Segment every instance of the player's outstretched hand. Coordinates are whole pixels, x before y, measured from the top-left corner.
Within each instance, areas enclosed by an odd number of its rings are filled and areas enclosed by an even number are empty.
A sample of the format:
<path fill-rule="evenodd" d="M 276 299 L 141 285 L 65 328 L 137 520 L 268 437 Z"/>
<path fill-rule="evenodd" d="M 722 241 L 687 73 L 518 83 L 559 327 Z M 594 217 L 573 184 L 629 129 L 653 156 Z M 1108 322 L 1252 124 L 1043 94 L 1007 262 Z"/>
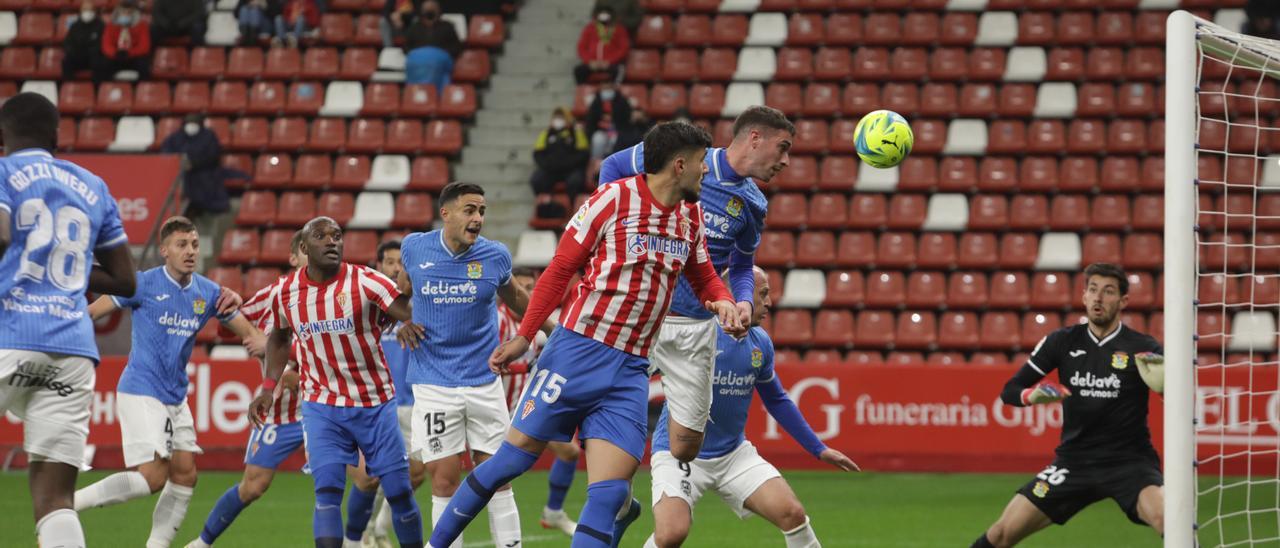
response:
<path fill-rule="evenodd" d="M 263 334 L 260 333 L 246 338 L 241 342 L 244 347 L 251 356 L 261 358 L 265 356 L 267 341 L 267 337 Z"/>
<path fill-rule="evenodd" d="M 398 331 L 396 336 L 401 348 L 407 348 L 415 351 L 420 346 L 420 341 L 425 338 L 425 331 L 422 326 L 412 322 L 405 322 Z"/>
<path fill-rule="evenodd" d="M 1153 352 L 1143 352 L 1135 355 L 1135 361 L 1140 375 L 1144 382 L 1154 391 L 1162 394 L 1164 386 L 1164 356 Z"/>
<path fill-rule="evenodd" d="M 264 425 L 267 412 L 274 403 L 273 391 L 261 390 L 252 402 L 249 409 L 249 417 L 252 424 L 256 427 L 260 427 Z"/>
<path fill-rule="evenodd" d="M 223 287 L 215 305 L 218 315 L 225 316 L 239 309 L 243 302 L 242 297 L 236 292 L 227 288 Z"/>
<path fill-rule="evenodd" d="M 708 301 L 704 303 L 706 309 L 716 314 L 721 325 L 725 332 L 736 337 L 742 336 L 747 330 L 747 325 L 740 320 L 738 310 L 736 304 L 727 300 L 721 300 L 719 301 Z"/>
<path fill-rule="evenodd" d="M 735 302 L 735 307 L 737 311 L 739 321 L 744 328 L 744 332 L 751 324 L 753 309 L 753 303 L 744 301 Z"/>
<path fill-rule="evenodd" d="M 856 472 L 861 469 L 848 457 L 841 452 L 835 449 L 827 448 L 818 456 L 820 460 L 828 464 L 847 472 Z"/>
<path fill-rule="evenodd" d="M 1044 382 L 1034 387 L 1025 389 L 1022 394 L 1022 399 L 1025 404 L 1034 405 L 1050 403 L 1060 401 L 1071 395 L 1070 390 L 1059 384 L 1051 382 Z"/>
<path fill-rule="evenodd" d="M 522 356 L 527 352 L 530 346 L 530 341 L 521 336 L 516 337 L 503 343 L 493 351 L 489 360 L 489 365 L 492 372 L 496 374 L 505 374 L 508 370 L 508 364 Z"/>

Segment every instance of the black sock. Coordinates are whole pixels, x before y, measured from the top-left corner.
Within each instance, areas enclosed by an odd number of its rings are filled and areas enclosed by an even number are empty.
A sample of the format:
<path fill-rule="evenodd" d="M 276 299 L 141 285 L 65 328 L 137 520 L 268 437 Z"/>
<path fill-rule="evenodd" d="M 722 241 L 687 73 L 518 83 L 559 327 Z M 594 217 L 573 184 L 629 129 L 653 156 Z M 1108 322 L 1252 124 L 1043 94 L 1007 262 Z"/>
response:
<path fill-rule="evenodd" d="M 985 532 L 976 539 L 970 548 L 996 548 L 994 544 L 989 541 L 987 536 Z"/>

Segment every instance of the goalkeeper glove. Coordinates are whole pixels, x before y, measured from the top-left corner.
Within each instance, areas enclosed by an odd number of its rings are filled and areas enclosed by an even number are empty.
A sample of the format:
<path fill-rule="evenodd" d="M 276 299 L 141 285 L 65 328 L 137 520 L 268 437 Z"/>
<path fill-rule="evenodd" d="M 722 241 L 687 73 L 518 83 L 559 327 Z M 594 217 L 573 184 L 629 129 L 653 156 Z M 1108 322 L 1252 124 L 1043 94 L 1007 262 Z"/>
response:
<path fill-rule="evenodd" d="M 1034 387 L 1023 390 L 1021 394 L 1021 400 L 1026 405 L 1034 405 L 1050 403 L 1060 401 L 1070 395 L 1070 391 L 1063 386 L 1050 382 L 1045 382 Z"/>
<path fill-rule="evenodd" d="M 1135 355 L 1135 361 L 1140 375 L 1144 382 L 1154 391 L 1162 394 L 1164 386 L 1164 359 L 1162 355 L 1152 352 L 1145 352 Z"/>

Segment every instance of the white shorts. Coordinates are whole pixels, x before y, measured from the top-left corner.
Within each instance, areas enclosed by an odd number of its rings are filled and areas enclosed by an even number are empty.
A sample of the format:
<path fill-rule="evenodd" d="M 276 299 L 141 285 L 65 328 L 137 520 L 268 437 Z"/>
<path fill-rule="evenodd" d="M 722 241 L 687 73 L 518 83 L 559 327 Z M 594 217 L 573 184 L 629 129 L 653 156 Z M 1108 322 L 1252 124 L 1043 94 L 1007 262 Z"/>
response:
<path fill-rule="evenodd" d="M 412 420 L 414 407 L 410 405 L 397 406 L 397 415 L 400 431 L 404 440 L 406 449 L 411 446 L 412 438 Z"/>
<path fill-rule="evenodd" d="M 186 401 L 175 405 L 167 405 L 152 397 L 116 392 L 117 415 L 119 419 L 125 464 L 129 469 L 159 458 L 168 460 L 174 451 L 197 453 L 203 452 L 196 442 L 196 433 L 192 416 Z"/>
<path fill-rule="evenodd" d="M 0 351 L 0 416 L 9 411 L 24 422 L 23 448 L 31 461 L 51 461 L 63 463 L 79 468 L 83 466 L 84 451 L 88 434 L 95 376 L 94 362 L 86 357 L 22 350 L 6 349 Z"/>
<path fill-rule="evenodd" d="M 775 467 L 760 457 L 755 447 L 747 440 L 730 453 L 713 459 L 696 459 L 690 462 L 686 468 L 667 451 L 654 453 L 651 460 L 652 498 L 655 507 L 664 495 L 684 500 L 691 510 L 706 491 L 716 491 L 742 520 L 753 514 L 744 507 L 746 500 L 765 482 L 781 475 Z"/>
<path fill-rule="evenodd" d="M 413 385 L 415 401 L 412 412 L 412 439 L 410 457 L 425 463 L 463 453 L 468 449 L 493 455 L 500 447 L 510 421 L 507 401 L 501 380 L 495 379 L 491 384 L 472 387 L 450 387 L 422 384 Z"/>
<path fill-rule="evenodd" d="M 698 432 L 703 432 L 710 416 L 717 339 L 721 328 L 715 318 L 701 320 L 678 316 L 668 316 L 664 320 L 650 354 L 650 374 L 659 369 L 663 375 L 661 381 L 670 417 L 680 425 Z"/>

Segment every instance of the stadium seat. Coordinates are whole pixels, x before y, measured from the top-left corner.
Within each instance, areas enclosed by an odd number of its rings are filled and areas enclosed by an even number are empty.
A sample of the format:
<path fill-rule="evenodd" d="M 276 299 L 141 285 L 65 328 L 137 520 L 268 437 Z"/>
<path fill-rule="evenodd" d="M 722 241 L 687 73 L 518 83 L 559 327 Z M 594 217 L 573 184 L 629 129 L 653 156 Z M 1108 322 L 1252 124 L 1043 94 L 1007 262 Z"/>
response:
<path fill-rule="evenodd" d="M 303 147 L 307 140 L 307 125 L 305 119 L 299 117 L 285 118 L 281 117 L 274 120 L 271 124 L 267 148 L 273 151 L 295 151 Z"/>
<path fill-rule="evenodd" d="M 1226 276 L 1222 274 L 1199 275 L 1196 297 L 1199 306 L 1212 306 L 1233 305 L 1241 303 L 1240 278 Z"/>
<path fill-rule="evenodd" d="M 130 111 L 136 114 L 148 114 L 153 115 L 168 112 L 171 108 L 172 98 L 169 84 L 164 82 L 149 81 L 139 82 L 134 92 L 134 99 Z M 167 137 L 167 134 L 156 134 L 161 138 Z"/>
<path fill-rule="evenodd" d="M 896 232 L 886 232 L 880 236 L 877 247 L 876 260 L 877 266 L 884 268 L 908 268 L 914 265 L 916 261 L 916 242 L 914 233 Z"/>
<path fill-rule="evenodd" d="M 284 84 L 280 82 L 258 81 L 250 89 L 247 110 L 249 114 L 275 114 L 284 110 L 286 98 Z"/>
<path fill-rule="evenodd" d="M 222 167 L 230 170 L 239 172 L 243 175 L 235 175 L 230 177 L 227 182 L 228 188 L 241 189 L 245 187 L 252 178 L 254 173 L 253 161 L 250 155 L 244 154 L 227 153 L 222 155 L 221 162 Z"/>
<path fill-rule="evenodd" d="M 771 190 L 784 191 L 808 191 L 812 189 L 818 179 L 818 170 L 814 156 L 791 156 L 789 166 L 769 182 Z M 725 133 L 731 135 L 732 123 L 727 120 L 721 120 L 726 124 L 718 124 L 718 128 L 725 127 Z M 731 140 L 731 136 L 724 136 L 725 141 Z"/>
<path fill-rule="evenodd" d="M 248 92 L 246 84 L 241 81 L 224 81 L 214 83 L 208 112 L 215 114 L 236 114 L 246 110 L 248 103 Z"/>
<path fill-rule="evenodd" d="M 818 50 L 814 60 L 813 78 L 820 80 L 829 80 L 842 81 L 848 79 L 853 70 L 853 61 L 849 50 L 845 48 L 822 47 Z M 882 52 L 882 62 L 887 65 L 888 61 L 887 52 Z"/>
<path fill-rule="evenodd" d="M 1020 321 L 1017 315 L 1011 312 L 989 312 L 982 315 L 980 327 L 974 346 L 989 349 L 1005 350 L 1019 347 L 1021 342 Z"/>
<path fill-rule="evenodd" d="M 873 308 L 896 308 L 902 306 L 907 294 L 906 281 L 902 272 L 890 271 L 873 271 L 867 275 L 865 285 L 866 289 L 865 306 Z"/>
<path fill-rule="evenodd" d="M 775 344 L 780 346 L 793 345 L 805 345 L 813 343 L 814 331 L 812 314 L 806 310 L 778 310 L 772 319 L 774 330 L 772 334 Z"/>
<path fill-rule="evenodd" d="M 1032 153 L 1044 153 L 1048 154 L 1059 153 L 1068 146 L 1068 140 L 1066 128 L 1062 122 L 1057 120 L 1034 120 L 1029 124 L 1027 133 L 1028 139 L 1027 150 Z M 1090 121 L 1074 120 L 1072 124 L 1072 131 L 1070 143 L 1072 152 L 1101 152 L 1105 144 L 1101 130 L 1103 125 L 1097 121 Z M 1076 130 L 1097 130 L 1096 140 L 1091 140 L 1094 134 Z"/>
<path fill-rule="evenodd" d="M 710 43 L 712 47 L 727 47 L 736 48 L 742 46 L 748 34 L 748 18 L 742 14 L 719 14 L 711 22 Z"/>
<path fill-rule="evenodd" d="M 339 56 L 336 49 L 328 47 L 311 47 L 303 54 L 299 76 L 306 79 L 323 80 L 321 81 L 336 79 L 339 66 Z"/>
<path fill-rule="evenodd" d="M 210 280 L 222 287 L 238 293 L 243 293 L 242 279 L 242 275 L 239 268 L 223 266 L 218 266 L 209 269 L 205 272 L 205 276 Z"/>
<path fill-rule="evenodd" d="M 1016 36 L 1018 45 L 1033 45 L 1042 46 L 1051 44 L 1055 42 L 1055 18 L 1053 13 L 1047 12 L 1033 12 L 1023 13 L 1018 19 Z"/>
<path fill-rule="evenodd" d="M 814 83 L 804 87 L 803 112 L 807 116 L 829 117 L 840 111 L 841 101 L 841 94 L 838 87 L 834 84 Z M 849 147 L 853 141 L 849 140 Z"/>
<path fill-rule="evenodd" d="M 895 325 L 893 312 L 885 311 L 863 311 L 858 313 L 855 323 L 855 332 L 854 339 L 856 347 L 867 348 L 885 348 L 893 345 L 895 336 Z"/>
<path fill-rule="evenodd" d="M 343 192 L 327 192 L 322 194 L 316 205 L 316 216 L 327 216 L 333 218 L 339 225 L 346 226 L 355 214 L 355 200 L 351 194 Z"/>
<path fill-rule="evenodd" d="M 765 105 L 778 109 L 788 116 L 796 116 L 800 114 L 804 103 L 802 87 L 795 83 L 775 83 L 766 86 Z"/>
<path fill-rule="evenodd" d="M 370 171 L 370 161 L 367 156 L 349 155 L 341 155 L 335 161 L 331 186 L 336 189 L 361 189 L 369 179 Z"/>
<path fill-rule="evenodd" d="M 489 48 L 495 48 L 501 46 L 505 38 L 505 28 L 501 16 L 480 14 L 469 17 L 466 39 L 467 45 L 476 47 Z"/>
<path fill-rule="evenodd" d="M 865 268 L 875 264 L 876 240 L 873 232 L 854 232 L 848 231 L 841 234 L 837 243 L 836 265 L 841 267 L 860 268 Z"/>
<path fill-rule="evenodd" d="M 239 79 L 252 79 L 262 74 L 264 69 L 264 57 L 262 48 L 256 47 L 236 47 L 231 49 L 227 61 L 225 77 Z"/>
<path fill-rule="evenodd" d="M 315 152 L 335 152 L 345 146 L 347 128 L 344 120 L 336 118 L 318 118 L 312 121 L 306 149 Z"/>
<path fill-rule="evenodd" d="M 995 267 L 1000 256 L 1000 250 L 994 235 L 990 233 L 966 232 L 961 235 L 954 256 L 954 265 L 959 268 L 972 269 L 990 269 Z"/>
<path fill-rule="evenodd" d="M 372 77 L 377 68 L 378 55 L 377 51 L 371 48 L 349 47 L 343 51 L 340 60 L 340 66 L 338 74 L 338 78 L 345 80 L 367 80 Z M 381 45 L 381 39 L 379 38 L 375 43 Z"/>
<path fill-rule="evenodd" d="M 279 200 L 278 212 L 275 216 L 275 222 L 282 226 L 289 227 L 300 227 L 316 216 L 316 199 L 314 193 L 307 191 L 292 191 L 282 193 Z M 242 212 L 244 206 L 242 202 Z"/>
<path fill-rule="evenodd" d="M 117 122 L 114 140 L 108 145 L 107 150 L 111 152 L 144 152 L 156 141 L 154 122 L 149 116 L 124 116 Z"/>
<path fill-rule="evenodd" d="M 757 249 L 756 260 L 759 265 L 766 267 L 786 267 L 795 261 L 795 238 L 789 233 L 785 232 L 765 231 L 762 235 L 760 244 Z"/>
<path fill-rule="evenodd" d="M 291 157 L 287 155 L 261 154 L 257 158 L 253 181 L 254 187 L 274 188 L 289 184 L 293 177 L 293 163 Z"/>
<path fill-rule="evenodd" d="M 210 101 L 210 89 L 208 84 L 203 82 L 184 81 L 179 83 L 175 86 L 172 110 L 175 114 L 197 113 L 203 112 L 208 109 Z"/>
<path fill-rule="evenodd" d="M 260 246 L 259 233 L 257 228 L 245 229 L 235 228 L 227 231 L 224 235 L 218 258 L 218 263 L 235 265 L 252 263 L 257 260 Z"/>
<path fill-rule="evenodd" d="M 887 224 L 888 216 L 886 201 L 884 195 L 878 194 L 857 193 L 853 195 L 849 201 L 849 208 L 847 217 L 847 223 L 851 228 L 875 230 L 883 228 Z M 829 156 L 828 161 L 833 160 Z"/>
<path fill-rule="evenodd" d="M 1052 230 L 1081 231 L 1089 225 L 1090 206 L 1087 197 L 1080 195 L 1059 195 L 1054 197 L 1051 203 L 1049 225 Z"/>
<path fill-rule="evenodd" d="M 388 153 L 414 153 L 422 148 L 424 132 L 422 122 L 415 119 L 398 119 L 392 120 L 386 131 L 386 141 L 383 148 Z"/>
<path fill-rule="evenodd" d="M 847 354 L 842 365 L 859 366 L 864 366 L 881 367 L 885 365 L 883 356 L 880 352 L 874 351 L 854 351 Z"/>
<path fill-rule="evenodd" d="M 394 86 L 383 84 L 378 90 L 379 96 L 376 111 L 386 110 L 388 104 L 394 113 L 398 108 L 398 114 L 405 116 L 419 116 L 426 117 L 436 114 L 438 99 L 435 86 L 426 84 L 413 84 L 405 85 L 397 102 L 395 97 L 390 95 Z M 368 112 L 368 101 L 366 100 L 366 112 Z M 371 84 L 371 88 L 380 84 Z"/>
<path fill-rule="evenodd" d="M 698 54 L 696 50 L 691 48 L 674 48 L 666 51 L 662 58 L 662 65 L 661 78 L 670 81 L 686 81 L 695 79 L 698 73 Z"/>
<path fill-rule="evenodd" d="M 865 298 L 865 280 L 863 274 L 856 270 L 841 270 L 827 272 L 824 306 L 830 307 L 849 308 L 863 305 Z"/>
<path fill-rule="evenodd" d="M 828 148 L 829 126 L 825 120 L 802 119 L 795 122 L 796 136 L 792 150 L 795 154 L 825 153 Z M 694 101 L 690 102 L 690 113 L 697 115 L 693 108 Z"/>
<path fill-rule="evenodd" d="M 189 56 L 188 49 L 184 47 L 172 47 L 164 46 L 155 48 L 152 58 L 151 76 L 156 79 L 169 80 L 180 79 L 188 74 Z"/>
<path fill-rule="evenodd" d="M 976 185 L 977 177 L 977 161 L 973 158 L 950 156 L 944 156 L 939 163 L 939 179 L 937 187 L 938 192 L 968 192 Z M 956 137 L 962 139 L 959 135 L 964 135 L 962 129 Z M 952 124 L 952 130 L 958 129 L 956 124 Z"/>
<path fill-rule="evenodd" d="M 70 117 L 61 117 L 59 121 L 58 134 L 58 144 L 59 151 L 73 150 L 75 148 L 78 131 L 76 121 Z"/>
<path fill-rule="evenodd" d="M 1143 272 L 1132 272 L 1127 275 L 1129 282 L 1129 303 L 1128 308 L 1135 310 L 1145 310 L 1154 307 L 1156 300 L 1156 289 L 1154 281 L 1150 273 Z"/>
<path fill-rule="evenodd" d="M 1157 269 L 1163 267 L 1163 248 L 1162 239 L 1158 234 L 1150 233 L 1135 233 L 1125 237 L 1123 257 L 1124 261 L 1124 267 L 1132 269 Z"/>
<path fill-rule="evenodd" d="M 725 82 L 735 79 L 735 74 L 739 65 L 738 54 L 735 50 L 728 48 L 709 48 L 703 52 L 698 62 L 697 71 L 697 77 L 702 80 L 720 82 Z M 772 76 L 772 69 L 768 74 Z"/>
<path fill-rule="evenodd" d="M 392 219 L 392 227 L 420 230 L 430 227 L 434 216 L 434 210 L 432 198 L 429 194 L 414 192 L 403 192 L 396 195 L 394 213 Z"/>
<path fill-rule="evenodd" d="M 1023 315 L 1021 330 L 1021 349 L 1026 350 L 1032 349 L 1048 334 L 1062 327 L 1062 317 L 1056 313 L 1031 312 Z"/>
<path fill-rule="evenodd" d="M 192 78 L 209 80 L 218 78 L 226 72 L 226 50 L 219 47 L 198 47 L 191 50 L 186 76 Z"/>
<path fill-rule="evenodd" d="M 394 210 L 394 200 L 390 192 L 360 192 L 355 199 L 354 213 L 346 224 L 349 228 L 362 228 L 385 229 L 390 227 Z"/>
<path fill-rule="evenodd" d="M 642 47 L 667 47 L 672 41 L 672 35 L 675 29 L 669 15 L 661 15 L 645 14 L 642 19 L 636 38 L 636 45 Z"/>
<path fill-rule="evenodd" d="M 947 308 L 974 309 L 985 308 L 988 304 L 988 294 L 987 279 L 985 275 L 974 272 L 958 272 L 952 274 L 949 279 L 946 302 Z"/>
<path fill-rule="evenodd" d="M 451 179 L 447 161 L 443 157 L 433 156 L 420 156 L 413 159 L 410 176 L 410 188 L 437 192 L 445 186 Z"/>
<path fill-rule="evenodd" d="M 820 308 L 825 298 L 825 285 L 822 271 L 814 269 L 792 269 L 786 273 L 782 294 L 786 297 L 777 301 L 777 306 L 785 308 Z"/>
<path fill-rule="evenodd" d="M 1116 264 L 1122 263 L 1122 246 L 1121 239 L 1118 234 L 1090 233 L 1085 235 L 1082 245 L 1082 254 L 1081 258 L 1082 264 L 1091 264 L 1101 262 Z"/>
<path fill-rule="evenodd" d="M 931 55 L 929 63 L 929 78 L 934 81 L 956 81 L 968 78 L 970 58 L 964 49 L 958 48 L 939 48 Z"/>
<path fill-rule="evenodd" d="M 46 47 L 41 49 L 36 59 L 34 71 L 31 76 L 36 79 L 57 79 L 61 77 L 62 73 L 62 64 L 65 56 L 62 48 L 56 47 Z M 0 73 L 3 73 L 3 60 L 0 58 Z M 0 55 L 4 55 L 1 51 Z"/>
<path fill-rule="evenodd" d="M 255 117 L 238 118 L 231 126 L 231 140 L 228 146 L 231 150 L 254 151 L 265 148 L 269 141 L 269 127 L 265 118 Z"/>
<path fill-rule="evenodd" d="M 88 82 L 69 81 L 62 83 L 58 91 L 56 105 L 61 113 L 77 115 L 85 113 L 93 109 L 95 98 L 95 92 L 93 84 Z"/>
<path fill-rule="evenodd" d="M 1223 348 L 1224 334 L 1231 333 L 1231 324 L 1230 317 L 1220 311 L 1199 311 L 1197 315 L 1196 337 L 1199 349 L 1214 350 Z"/>
<path fill-rule="evenodd" d="M 370 176 L 365 186 L 366 190 L 400 191 L 404 189 L 411 183 L 412 175 L 412 168 L 408 155 L 380 154 L 374 158 L 370 170 Z"/>
<path fill-rule="evenodd" d="M 912 83 L 891 82 L 884 85 L 882 89 L 882 105 L 888 109 L 906 116 L 914 116 L 920 109 L 920 88 Z"/>
<path fill-rule="evenodd" d="M 133 105 L 133 88 L 131 84 L 126 82 L 103 82 L 98 87 L 96 101 L 93 105 L 92 109 L 96 114 L 117 115 L 130 111 Z M 63 84 L 63 90 L 71 87 L 71 83 Z"/>
<path fill-rule="evenodd" d="M 292 185 L 301 188 L 319 189 L 327 187 L 331 183 L 332 173 L 332 162 L 327 154 L 303 154 L 298 157 L 296 169 L 292 176 Z"/>
<path fill-rule="evenodd" d="M 836 261 L 836 242 L 833 234 L 829 232 L 806 231 L 801 234 L 796 241 L 796 252 L 794 262 L 796 266 L 805 267 L 820 267 L 827 266 Z"/>
<path fill-rule="evenodd" d="M 906 37 L 902 34 L 901 19 L 898 14 L 887 12 L 871 12 L 864 19 L 863 44 L 871 46 L 892 46 L 901 44 Z M 933 30 L 936 38 L 936 25 Z"/>
<path fill-rule="evenodd" d="M 899 194 L 895 193 L 890 199 L 888 208 L 887 225 L 890 229 L 918 229 L 925 222 L 928 207 L 928 203 L 924 195 L 914 194 Z"/>
<path fill-rule="evenodd" d="M 978 15 L 971 13 L 964 13 L 957 11 L 944 11 L 940 25 L 940 33 L 938 41 L 942 46 L 973 46 L 980 31 L 980 21 Z"/>
<path fill-rule="evenodd" d="M 825 29 L 822 16 L 815 13 L 794 13 L 789 17 L 786 44 L 792 46 L 815 47 L 825 42 Z"/>
<path fill-rule="evenodd" d="M 973 197 L 970 206 L 970 214 L 968 218 L 968 228 L 976 230 L 1001 230 L 1010 226 L 1009 204 L 1006 198 L 1000 195 L 981 194 Z"/>
<path fill-rule="evenodd" d="M 290 229 L 269 229 L 262 234 L 262 245 L 259 260 L 262 264 L 281 265 L 287 265 L 290 252 L 290 246 L 294 230 Z"/>
<path fill-rule="evenodd" d="M 907 278 L 905 298 L 902 304 L 911 309 L 929 309 L 945 307 L 947 298 L 946 293 L 946 276 L 938 272 L 916 270 Z"/>
<path fill-rule="evenodd" d="M 1255 261 L 1257 268 L 1262 269 L 1266 268 L 1273 269 L 1280 268 L 1280 234 L 1272 232 L 1257 232 L 1254 236 L 1254 251 L 1256 254 Z"/>
<path fill-rule="evenodd" d="M 806 226 L 818 229 L 837 229 L 842 228 L 848 223 L 847 212 L 848 204 L 843 195 L 827 193 L 821 193 L 813 196 L 809 199 Z"/>
<path fill-rule="evenodd" d="M 905 312 L 898 315 L 897 328 L 895 339 L 895 348 L 928 350 L 933 348 L 937 343 L 937 331 L 936 318 L 932 312 Z"/>
<path fill-rule="evenodd" d="M 980 339 L 979 321 L 976 314 L 972 312 L 946 312 L 941 317 L 938 327 L 938 333 L 937 346 L 942 349 L 958 349 L 969 350 L 978 346 Z"/>
<path fill-rule="evenodd" d="M 886 79 L 896 79 L 898 75 L 892 65 L 889 50 L 882 48 L 859 48 L 852 58 L 852 71 L 854 78 L 863 81 L 872 81 Z M 845 50 L 837 50 L 827 58 L 830 62 L 824 65 L 822 54 L 823 50 L 819 50 L 819 56 L 815 62 L 815 77 L 822 79 L 848 79 L 848 73 L 838 74 L 834 72 L 843 66 L 844 56 L 840 52 Z M 828 52 L 833 51 L 829 48 L 825 48 Z"/>
<path fill-rule="evenodd" d="M 919 92 L 920 97 L 919 114 L 923 116 L 942 117 L 953 117 L 961 110 L 958 91 L 955 84 L 931 82 L 923 85 Z M 989 110 L 980 114 L 988 114 Z M 971 117 L 976 114 L 967 114 Z M 886 85 L 886 95 L 888 94 Z"/>
<path fill-rule="evenodd" d="M 78 133 L 75 142 L 75 148 L 80 151 L 104 151 L 114 141 L 116 132 L 114 122 L 111 118 L 89 117 L 80 120 L 77 129 Z"/>
<path fill-rule="evenodd" d="M 1270 275 L 1255 275 L 1247 278 L 1242 283 L 1242 293 L 1252 298 L 1248 299 L 1256 305 L 1273 306 L 1280 301 L 1280 276 Z M 1131 282 L 1131 293 L 1133 287 Z"/>
<path fill-rule="evenodd" d="M 350 122 L 346 150 L 355 153 L 374 153 L 382 148 L 386 134 L 385 123 L 380 119 L 368 119 L 362 118 Z"/>
<path fill-rule="evenodd" d="M 955 268 L 957 262 L 956 239 L 954 234 L 948 233 L 923 233 L 919 236 L 916 266 L 920 268 L 937 269 L 950 269 Z"/>
<path fill-rule="evenodd" d="M 296 48 L 270 48 L 266 54 L 264 66 L 261 73 L 261 77 L 271 79 L 291 79 L 296 77 L 300 74 L 302 64 L 300 50 Z"/>
<path fill-rule="evenodd" d="M 899 167 L 901 174 L 900 181 L 896 177 L 892 182 L 893 186 L 887 186 L 884 190 L 920 191 L 925 192 L 933 190 L 939 183 L 937 159 L 925 156 L 908 156 Z M 890 172 L 892 170 L 874 170 L 873 173 Z"/>
<path fill-rule="evenodd" d="M 852 312 L 848 310 L 822 310 L 817 312 L 814 322 L 812 344 L 825 347 L 850 347 L 854 344 L 855 324 Z"/>

